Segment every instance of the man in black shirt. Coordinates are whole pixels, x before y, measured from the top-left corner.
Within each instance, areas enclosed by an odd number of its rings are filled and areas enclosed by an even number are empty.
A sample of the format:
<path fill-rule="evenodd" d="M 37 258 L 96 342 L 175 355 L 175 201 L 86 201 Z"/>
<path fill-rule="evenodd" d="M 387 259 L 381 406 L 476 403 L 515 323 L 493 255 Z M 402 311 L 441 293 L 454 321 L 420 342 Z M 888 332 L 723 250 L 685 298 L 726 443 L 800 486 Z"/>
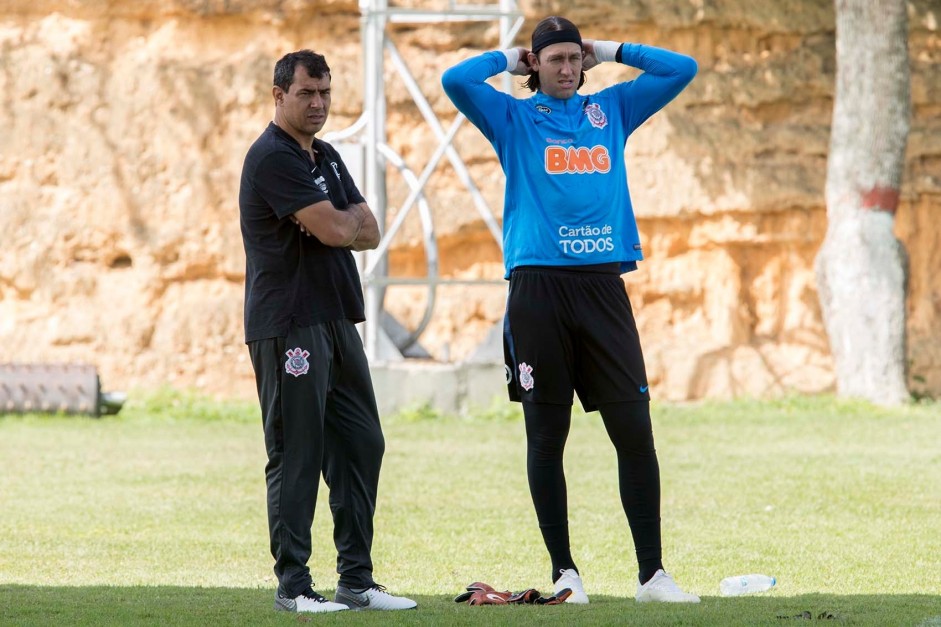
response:
<path fill-rule="evenodd" d="M 324 57 L 307 49 L 287 54 L 275 64 L 273 94 L 275 105 L 274 119 L 248 151 L 243 166 L 239 197 L 241 229 L 246 256 L 245 333 L 256 378 L 268 458 L 266 473 L 270 545 L 279 584 L 274 609 L 307 612 L 325 612 L 352 609 L 409 609 L 417 606 L 413 600 L 391 595 L 372 579 L 371 549 L 377 489 L 384 443 L 368 365 L 355 324 L 365 319 L 362 289 L 351 250 L 374 249 L 380 238 L 377 222 L 335 148 L 314 136 L 323 128 L 329 112 L 331 74 Z M 339 578 L 335 603 L 315 592 L 307 563 L 311 555 L 311 530 L 321 471 L 329 489 Z"/>

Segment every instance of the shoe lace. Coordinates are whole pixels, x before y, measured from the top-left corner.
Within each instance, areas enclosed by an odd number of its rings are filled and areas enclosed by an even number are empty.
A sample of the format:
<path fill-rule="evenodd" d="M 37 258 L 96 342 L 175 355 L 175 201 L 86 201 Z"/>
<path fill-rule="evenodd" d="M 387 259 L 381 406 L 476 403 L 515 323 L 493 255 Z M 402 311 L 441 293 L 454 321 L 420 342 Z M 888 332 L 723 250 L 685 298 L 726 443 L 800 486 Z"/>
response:
<path fill-rule="evenodd" d="M 669 573 L 664 572 L 664 575 L 657 580 L 653 585 L 657 588 L 663 591 L 668 592 L 682 594 L 688 594 L 682 590 L 673 578 Z"/>
<path fill-rule="evenodd" d="M 374 583 L 364 588 L 350 588 L 350 591 L 356 594 L 363 594 L 369 590 L 373 590 L 381 593 L 388 594 L 385 586 L 375 583 Z"/>
<path fill-rule="evenodd" d="M 313 590 L 312 588 L 308 588 L 306 591 L 302 592 L 300 596 L 313 600 L 316 602 L 321 603 L 327 602 L 326 598 Z"/>

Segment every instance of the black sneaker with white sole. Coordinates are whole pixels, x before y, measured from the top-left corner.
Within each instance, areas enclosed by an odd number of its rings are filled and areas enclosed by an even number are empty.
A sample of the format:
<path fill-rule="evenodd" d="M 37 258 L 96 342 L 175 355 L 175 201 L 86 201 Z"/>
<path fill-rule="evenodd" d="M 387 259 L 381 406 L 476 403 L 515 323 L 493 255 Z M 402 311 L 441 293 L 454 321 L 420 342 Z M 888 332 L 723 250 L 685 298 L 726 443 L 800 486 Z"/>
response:
<path fill-rule="evenodd" d="M 348 588 L 338 584 L 335 601 L 354 610 L 394 610 L 415 609 L 418 603 L 405 597 L 395 596 L 387 592 L 384 586 L 376 584 L 371 587 L 362 589 Z"/>
<path fill-rule="evenodd" d="M 345 605 L 332 602 L 327 599 L 310 588 L 295 597 L 287 597 L 276 592 L 274 609 L 280 611 L 296 612 L 319 613 L 342 611 L 350 609 Z"/>

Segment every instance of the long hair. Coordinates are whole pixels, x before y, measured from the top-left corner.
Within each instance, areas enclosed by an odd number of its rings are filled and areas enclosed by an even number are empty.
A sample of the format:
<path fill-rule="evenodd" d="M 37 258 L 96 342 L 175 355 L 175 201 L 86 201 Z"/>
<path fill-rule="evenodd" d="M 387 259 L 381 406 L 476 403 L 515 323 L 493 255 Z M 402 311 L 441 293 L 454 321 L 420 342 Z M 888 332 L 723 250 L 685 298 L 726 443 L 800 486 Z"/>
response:
<path fill-rule="evenodd" d="M 545 33 L 554 31 L 571 30 L 579 33 L 578 29 L 572 22 L 565 18 L 558 16 L 549 16 L 540 21 L 534 29 L 531 36 L 533 42 Z M 540 88 L 540 81 L 538 72 L 531 71 L 523 86 L 534 92 Z M 579 80 L 578 88 L 581 88 L 586 79 L 586 74 L 582 69 Z"/>

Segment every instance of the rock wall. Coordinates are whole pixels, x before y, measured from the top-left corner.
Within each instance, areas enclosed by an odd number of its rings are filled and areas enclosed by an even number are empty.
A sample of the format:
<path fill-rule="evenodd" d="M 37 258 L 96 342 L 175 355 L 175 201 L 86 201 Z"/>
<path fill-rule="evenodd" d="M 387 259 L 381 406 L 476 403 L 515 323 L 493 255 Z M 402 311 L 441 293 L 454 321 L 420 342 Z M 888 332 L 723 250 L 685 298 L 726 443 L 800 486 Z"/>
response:
<path fill-rule="evenodd" d="M 348 128 L 363 110 L 359 4 L 353 0 L 5 0 L 0 12 L 0 361 L 87 361 L 98 365 L 106 387 L 192 386 L 214 393 L 251 397 L 255 393 L 241 328 L 244 264 L 237 214 L 238 181 L 244 152 L 271 117 L 270 77 L 274 60 L 286 51 L 310 46 L 326 54 L 333 70 L 334 101 L 326 132 Z M 628 144 L 629 178 L 648 260 L 625 278 L 639 324 L 654 396 L 676 400 L 833 389 L 833 372 L 814 287 L 813 260 L 827 227 L 823 195 L 834 77 L 833 3 L 817 0 L 522 0 L 525 35 L 546 14 L 561 13 L 576 21 L 589 38 L 647 42 L 692 54 L 700 63 L 700 75 L 684 93 L 634 135 Z M 937 226 L 941 202 L 941 0 L 909 1 L 914 113 L 897 231 L 910 255 L 909 338 L 910 386 L 917 394 L 941 394 L 941 240 Z M 447 277 L 500 279 L 500 252 L 450 166 L 442 164 L 428 183 L 427 196 L 436 216 L 441 273 Z M 448 124 L 455 112 L 439 86 L 441 70 L 478 50 L 497 47 L 493 24 L 392 25 L 393 39 L 435 110 Z M 505 285 L 440 288 L 434 317 L 421 342 L 436 358 L 460 359 L 470 354 L 504 312 Z M 391 65 L 385 70 L 390 144 L 416 173 L 422 170 L 438 144 Z M 500 213 L 503 178 L 489 146 L 476 130 L 466 125 L 455 141 L 486 201 Z M 393 243 L 391 274 L 405 277 L 424 274 L 425 260 L 417 218 L 412 214 Z M 386 307 L 406 326 L 418 324 L 427 292 L 422 288 L 389 288 Z M 631 70 L 608 63 L 589 73 L 588 92 L 631 76 Z M 408 191 L 400 176 L 389 169 L 389 219 L 394 218 Z M 403 0 L 395 6 L 433 7 L 434 1 Z"/>

